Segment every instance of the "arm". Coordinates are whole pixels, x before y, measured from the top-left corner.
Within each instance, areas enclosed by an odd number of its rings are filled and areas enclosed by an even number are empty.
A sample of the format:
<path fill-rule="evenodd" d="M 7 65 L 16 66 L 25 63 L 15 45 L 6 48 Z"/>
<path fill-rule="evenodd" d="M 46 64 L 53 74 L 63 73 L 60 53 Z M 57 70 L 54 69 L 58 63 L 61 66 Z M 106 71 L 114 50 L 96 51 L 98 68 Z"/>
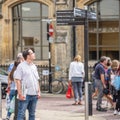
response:
<path fill-rule="evenodd" d="M 17 79 L 16 78 L 16 82 L 18 94 L 18 99 L 21 100 L 25 100 L 25 98 L 22 94 L 22 90 L 21 87 L 22 89 L 21 82 L 21 81 Z"/>
<path fill-rule="evenodd" d="M 100 77 L 104 88 L 106 88 L 104 77 L 104 74 L 101 74 Z"/>
<path fill-rule="evenodd" d="M 10 77 L 10 73 L 8 73 L 8 84 L 7 89 L 11 88 L 10 87 L 11 82 Z"/>
<path fill-rule="evenodd" d="M 41 94 L 40 87 L 38 87 L 38 100 L 40 98 Z M 38 80 L 38 84 L 39 86 L 39 82 Z"/>

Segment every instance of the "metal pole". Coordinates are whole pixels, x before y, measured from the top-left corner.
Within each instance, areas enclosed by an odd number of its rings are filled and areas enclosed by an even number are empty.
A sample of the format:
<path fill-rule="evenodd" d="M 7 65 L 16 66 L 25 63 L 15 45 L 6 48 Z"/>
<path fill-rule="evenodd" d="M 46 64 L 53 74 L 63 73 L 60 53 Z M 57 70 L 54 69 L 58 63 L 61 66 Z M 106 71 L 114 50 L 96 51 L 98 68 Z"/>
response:
<path fill-rule="evenodd" d="M 76 53 L 76 27 L 77 26 L 73 25 L 73 57 L 75 57 Z M 76 0 L 73 0 L 73 10 L 76 5 Z"/>
<path fill-rule="evenodd" d="M 0 116 L 1 120 L 2 120 L 2 97 L 1 84 L 1 80 L 0 83 Z"/>
<path fill-rule="evenodd" d="M 89 118 L 88 111 L 89 113 L 88 106 L 88 82 L 85 82 L 85 120 L 89 120 Z"/>
<path fill-rule="evenodd" d="M 51 93 L 51 84 L 52 80 L 51 67 L 51 44 L 49 40 L 49 93 Z"/>
<path fill-rule="evenodd" d="M 91 82 L 88 82 L 88 101 L 89 101 L 88 103 L 89 109 L 88 108 L 89 112 L 88 110 L 89 116 L 92 116 L 93 113 L 92 108 L 92 86 Z"/>
<path fill-rule="evenodd" d="M 88 114 L 88 107 L 89 109 L 88 102 L 88 23 L 87 10 L 85 11 L 86 13 L 85 21 L 84 30 L 84 59 L 85 73 L 85 120 L 88 120 L 89 119 Z"/>

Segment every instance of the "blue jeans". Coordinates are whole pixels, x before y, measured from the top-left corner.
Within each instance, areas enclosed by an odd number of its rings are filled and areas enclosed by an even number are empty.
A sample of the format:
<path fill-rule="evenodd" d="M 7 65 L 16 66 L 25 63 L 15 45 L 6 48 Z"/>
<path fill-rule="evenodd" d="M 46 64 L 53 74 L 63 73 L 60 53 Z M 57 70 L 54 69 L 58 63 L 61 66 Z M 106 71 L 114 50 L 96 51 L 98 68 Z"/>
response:
<path fill-rule="evenodd" d="M 15 90 L 10 90 L 10 95 L 9 93 L 10 102 L 12 99 L 15 95 Z M 7 116 L 9 119 L 11 115 L 11 111 L 10 113 L 8 108 Z"/>
<path fill-rule="evenodd" d="M 29 115 L 29 120 L 35 120 L 35 112 L 37 101 L 38 100 L 37 95 L 27 95 L 26 98 L 26 100 L 20 101 L 22 100 L 18 100 L 18 111 L 17 120 L 24 120 L 25 113 L 26 109 L 28 109 Z"/>
<path fill-rule="evenodd" d="M 75 102 L 78 102 L 82 100 L 82 86 L 83 82 L 72 82 L 73 89 L 74 93 L 74 96 Z"/>

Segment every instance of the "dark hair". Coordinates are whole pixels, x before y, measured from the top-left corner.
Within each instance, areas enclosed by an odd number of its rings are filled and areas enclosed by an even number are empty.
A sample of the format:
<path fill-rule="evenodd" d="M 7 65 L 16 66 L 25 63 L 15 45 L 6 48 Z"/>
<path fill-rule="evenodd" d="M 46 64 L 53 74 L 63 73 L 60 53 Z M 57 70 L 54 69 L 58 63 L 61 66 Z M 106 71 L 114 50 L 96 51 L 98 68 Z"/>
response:
<path fill-rule="evenodd" d="M 29 52 L 29 50 L 32 50 L 33 52 L 35 51 L 31 48 L 30 48 L 26 49 L 26 50 L 22 52 L 22 54 L 25 60 L 27 59 L 27 55 L 31 54 Z"/>
<path fill-rule="evenodd" d="M 14 65 L 10 73 L 9 77 L 11 81 L 14 81 L 13 75 L 15 70 L 16 70 L 17 67 L 20 62 L 19 61 L 16 61 L 15 60 Z"/>
<path fill-rule="evenodd" d="M 22 52 L 22 54 L 25 60 L 27 59 L 27 55 L 29 55 L 29 50 L 31 49 L 26 49 L 26 50 Z"/>

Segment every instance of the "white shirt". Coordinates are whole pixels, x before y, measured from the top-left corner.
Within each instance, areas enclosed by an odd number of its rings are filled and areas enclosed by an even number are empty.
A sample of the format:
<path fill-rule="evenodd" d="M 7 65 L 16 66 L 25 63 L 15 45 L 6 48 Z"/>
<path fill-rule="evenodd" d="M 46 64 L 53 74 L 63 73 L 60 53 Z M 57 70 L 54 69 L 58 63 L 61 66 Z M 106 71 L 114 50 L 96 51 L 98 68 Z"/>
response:
<path fill-rule="evenodd" d="M 17 68 L 14 76 L 15 78 L 16 79 L 21 80 L 22 84 L 24 85 L 27 90 L 27 95 L 37 95 L 38 91 L 39 84 L 38 83 L 39 76 L 38 73 L 36 66 L 33 64 L 29 64 L 25 61 L 21 63 L 20 63 Z"/>
<path fill-rule="evenodd" d="M 82 62 L 81 62 L 74 61 L 70 63 L 69 75 L 69 79 L 70 81 L 72 77 L 82 77 L 83 79 L 84 75 L 84 66 Z"/>

